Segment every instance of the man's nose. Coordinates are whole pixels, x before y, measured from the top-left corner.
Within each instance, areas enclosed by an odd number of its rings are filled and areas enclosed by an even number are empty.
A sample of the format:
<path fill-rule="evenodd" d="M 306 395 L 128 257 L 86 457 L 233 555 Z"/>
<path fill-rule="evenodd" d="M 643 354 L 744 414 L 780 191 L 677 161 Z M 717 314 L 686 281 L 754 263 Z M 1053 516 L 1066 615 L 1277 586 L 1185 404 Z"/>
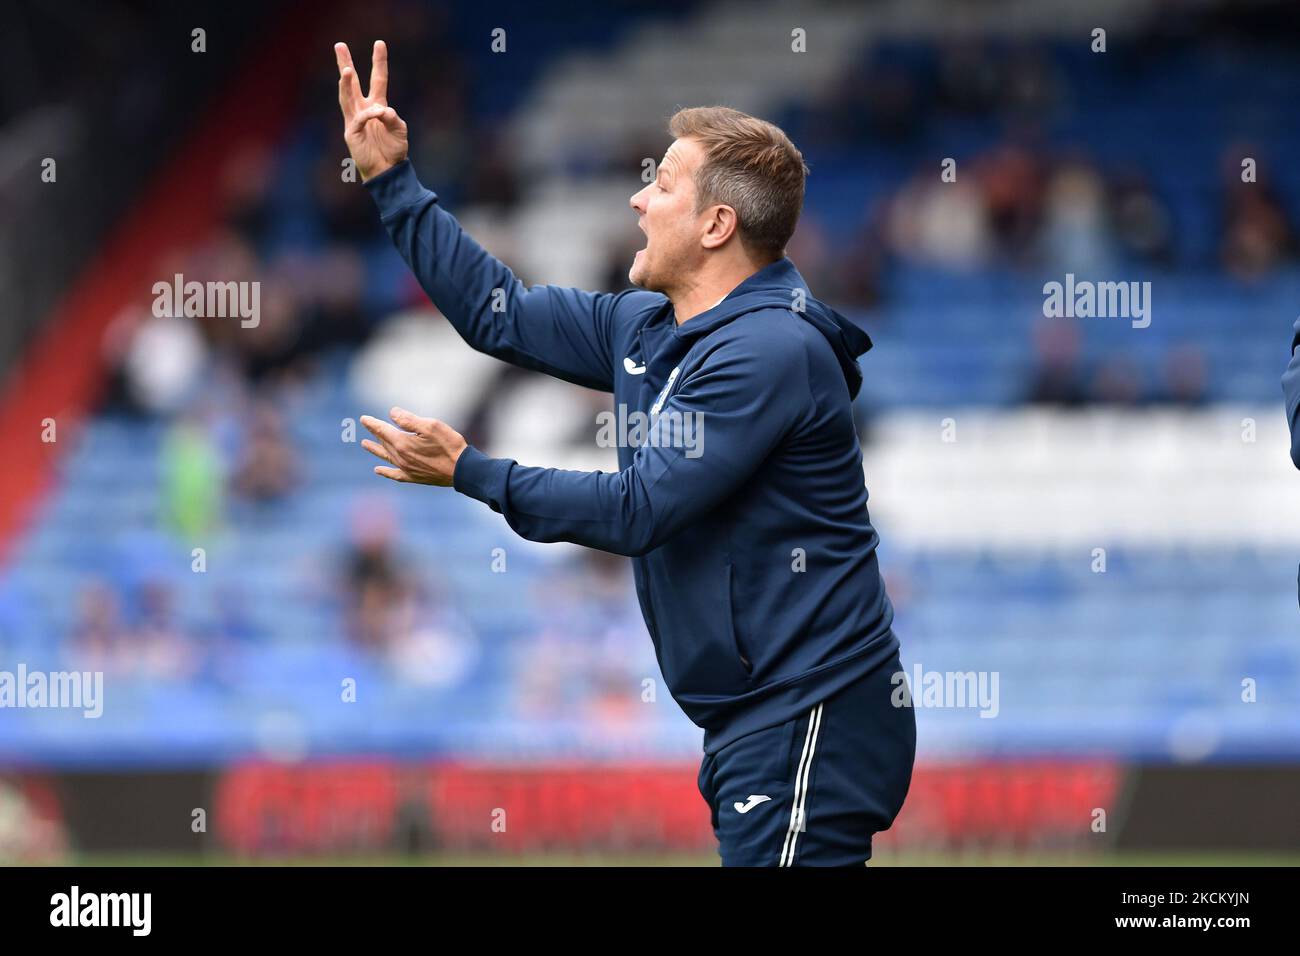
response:
<path fill-rule="evenodd" d="M 641 198 L 645 192 L 644 186 L 643 189 L 632 195 L 629 200 L 629 204 L 631 208 L 640 214 L 644 214 L 644 205 L 641 201 Z"/>

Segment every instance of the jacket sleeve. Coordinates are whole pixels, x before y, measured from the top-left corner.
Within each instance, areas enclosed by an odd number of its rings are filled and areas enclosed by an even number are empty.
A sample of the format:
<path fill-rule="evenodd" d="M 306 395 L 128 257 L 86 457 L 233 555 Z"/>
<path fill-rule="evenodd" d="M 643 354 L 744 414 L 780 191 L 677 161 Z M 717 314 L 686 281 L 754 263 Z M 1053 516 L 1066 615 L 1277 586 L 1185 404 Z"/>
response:
<path fill-rule="evenodd" d="M 1300 469 L 1300 350 L 1300 319 L 1296 319 L 1291 347 L 1292 353 L 1288 366 L 1282 377 L 1282 386 L 1286 403 L 1286 411 L 1291 438 L 1291 458 L 1296 467 Z"/>
<path fill-rule="evenodd" d="M 652 551 L 720 503 L 752 475 L 777 446 L 810 418 L 814 410 L 804 352 L 797 346 L 755 351 L 751 344 L 738 341 L 718 347 L 693 374 L 681 381 L 648 427 L 649 436 L 639 447 L 630 466 L 619 473 L 587 472 L 521 466 L 512 460 L 490 458 L 471 446 L 464 449 L 455 469 L 454 488 L 500 512 L 519 535 L 540 542 L 566 541 L 622 555 L 639 556 Z"/>
<path fill-rule="evenodd" d="M 617 299 L 630 293 L 596 293 L 544 285 L 525 287 L 504 264 L 487 252 L 464 231 L 456 219 L 438 205 L 437 196 L 420 183 L 408 159 L 365 183 L 381 214 L 381 220 L 423 289 L 470 346 L 496 358 L 594 389 L 613 391 L 613 321 Z"/>

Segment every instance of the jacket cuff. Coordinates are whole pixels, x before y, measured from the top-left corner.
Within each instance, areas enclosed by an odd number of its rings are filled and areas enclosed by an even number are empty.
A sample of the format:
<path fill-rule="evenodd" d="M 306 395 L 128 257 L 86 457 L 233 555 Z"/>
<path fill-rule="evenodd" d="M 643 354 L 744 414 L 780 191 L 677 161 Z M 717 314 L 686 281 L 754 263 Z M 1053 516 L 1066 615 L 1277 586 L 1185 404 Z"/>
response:
<path fill-rule="evenodd" d="M 502 514 L 506 498 L 507 483 L 510 469 L 514 462 L 508 459 L 491 458 L 472 446 L 468 444 L 458 458 L 453 475 L 453 486 L 456 491 L 483 502 L 497 512 Z"/>
<path fill-rule="evenodd" d="M 420 183 L 413 167 L 408 159 L 402 161 L 379 175 L 367 180 L 363 184 L 380 210 L 381 216 L 386 217 L 431 195 L 436 202 L 437 195 L 426 188 Z"/>

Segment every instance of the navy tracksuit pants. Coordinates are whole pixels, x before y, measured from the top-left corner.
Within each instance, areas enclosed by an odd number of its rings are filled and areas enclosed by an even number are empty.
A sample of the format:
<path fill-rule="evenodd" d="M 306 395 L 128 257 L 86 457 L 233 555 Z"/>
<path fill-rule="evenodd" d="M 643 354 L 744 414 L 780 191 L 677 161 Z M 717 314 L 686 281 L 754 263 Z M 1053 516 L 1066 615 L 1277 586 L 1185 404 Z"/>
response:
<path fill-rule="evenodd" d="M 901 808 L 910 786 L 916 746 L 915 714 L 911 706 L 894 706 L 896 675 L 903 671 L 898 655 L 810 710 L 788 721 L 739 738 L 703 760 L 698 777 L 699 790 L 710 807 L 723 866 L 861 866 L 870 858 L 873 834 L 889 828 Z"/>

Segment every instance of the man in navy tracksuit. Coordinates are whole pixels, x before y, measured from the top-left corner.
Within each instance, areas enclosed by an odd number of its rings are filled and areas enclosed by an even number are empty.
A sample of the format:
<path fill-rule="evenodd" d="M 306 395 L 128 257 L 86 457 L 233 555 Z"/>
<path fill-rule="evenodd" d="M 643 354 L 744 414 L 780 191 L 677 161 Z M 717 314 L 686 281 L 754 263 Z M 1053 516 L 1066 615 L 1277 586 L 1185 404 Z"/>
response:
<path fill-rule="evenodd" d="M 813 297 L 784 250 L 798 219 L 807 169 L 794 145 L 773 125 L 726 108 L 683 109 L 670 122 L 675 137 L 653 181 L 630 200 L 648 240 L 630 268 L 635 290 L 612 294 L 524 284 L 470 238 L 419 181 L 406 157 L 406 126 L 387 103 L 387 49 L 376 43 L 369 96 L 363 98 L 346 45 L 337 45 L 346 142 L 393 240 L 428 294 L 470 346 L 506 361 L 614 395 L 616 406 L 650 424 L 639 440 L 618 444 L 618 473 L 563 471 L 490 458 L 443 423 L 394 408 L 392 425 L 365 415 L 379 474 L 397 480 L 450 486 L 498 511 L 518 534 L 534 541 L 567 541 L 632 557 L 638 597 L 668 689 L 705 735 L 699 789 L 709 803 L 724 865 L 861 865 L 871 856 L 871 834 L 889 827 L 907 795 L 915 751 L 915 716 L 898 689 L 902 673 L 890 606 L 877 563 L 851 403 L 862 382 L 856 358 L 872 344 L 864 332 Z"/>

